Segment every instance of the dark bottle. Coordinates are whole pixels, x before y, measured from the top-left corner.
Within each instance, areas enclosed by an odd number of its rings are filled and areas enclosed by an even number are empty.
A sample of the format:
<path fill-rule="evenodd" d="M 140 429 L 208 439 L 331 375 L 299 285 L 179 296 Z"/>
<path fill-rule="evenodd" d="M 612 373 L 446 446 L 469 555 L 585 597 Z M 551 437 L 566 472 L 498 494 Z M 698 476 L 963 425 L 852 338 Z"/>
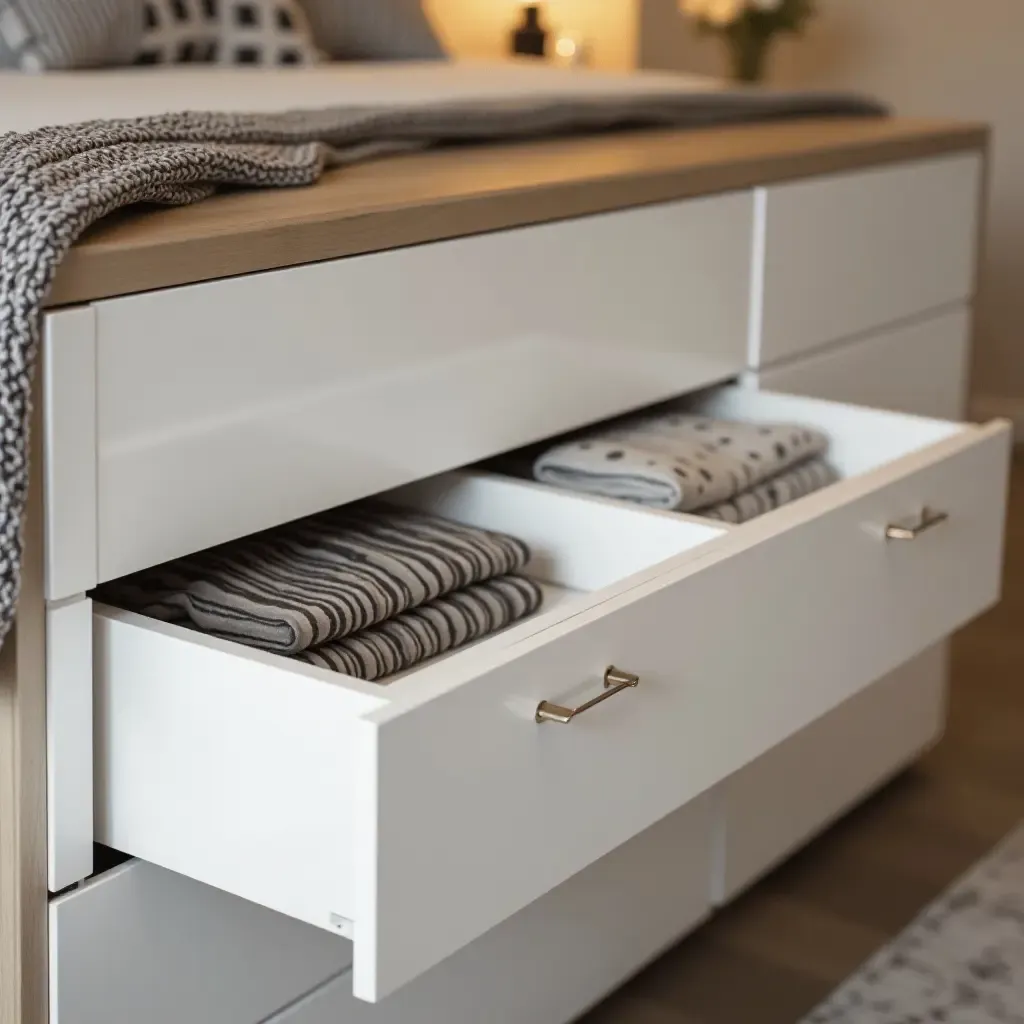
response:
<path fill-rule="evenodd" d="M 523 12 L 524 18 L 522 24 L 514 31 L 512 39 L 512 48 L 514 54 L 544 57 L 546 49 L 547 32 L 540 23 L 540 8 L 536 4 L 523 6 Z"/>

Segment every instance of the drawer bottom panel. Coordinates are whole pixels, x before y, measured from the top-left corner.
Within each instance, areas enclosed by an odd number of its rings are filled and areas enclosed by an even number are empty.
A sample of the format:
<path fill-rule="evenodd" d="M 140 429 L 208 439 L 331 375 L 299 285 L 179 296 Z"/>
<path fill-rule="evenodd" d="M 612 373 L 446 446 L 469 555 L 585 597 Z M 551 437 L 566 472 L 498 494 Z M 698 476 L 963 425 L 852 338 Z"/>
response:
<path fill-rule="evenodd" d="M 703 797 L 666 818 L 549 893 L 379 1004 L 371 1005 L 353 998 L 351 975 L 346 974 L 275 1018 L 271 1024 L 482 1024 L 552 1024 L 572 1020 L 708 916 L 713 825 L 711 800 Z"/>
<path fill-rule="evenodd" d="M 946 706 L 947 644 L 940 644 L 921 654 L 727 780 L 721 788 L 725 822 L 725 856 L 712 888 L 715 904 L 727 902 L 915 758 L 939 737 L 944 727 Z"/>
<path fill-rule="evenodd" d="M 351 961 L 351 945 L 342 939 L 142 861 L 132 861 L 53 901 L 49 911 L 51 1024 L 256 1024 L 346 969 Z"/>

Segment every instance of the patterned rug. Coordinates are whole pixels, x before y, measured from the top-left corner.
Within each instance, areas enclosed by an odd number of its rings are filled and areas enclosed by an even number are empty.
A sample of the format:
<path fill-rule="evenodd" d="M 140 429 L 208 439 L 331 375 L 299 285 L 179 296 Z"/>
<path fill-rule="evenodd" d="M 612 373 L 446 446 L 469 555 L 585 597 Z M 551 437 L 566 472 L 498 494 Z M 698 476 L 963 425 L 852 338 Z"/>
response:
<path fill-rule="evenodd" d="M 802 1024 L 930 1024 L 935 1021 L 956 1024 L 1024 1024 L 1024 828 L 1023 824 L 924 912 L 908 928 L 870 960 L 806 1019 Z"/>

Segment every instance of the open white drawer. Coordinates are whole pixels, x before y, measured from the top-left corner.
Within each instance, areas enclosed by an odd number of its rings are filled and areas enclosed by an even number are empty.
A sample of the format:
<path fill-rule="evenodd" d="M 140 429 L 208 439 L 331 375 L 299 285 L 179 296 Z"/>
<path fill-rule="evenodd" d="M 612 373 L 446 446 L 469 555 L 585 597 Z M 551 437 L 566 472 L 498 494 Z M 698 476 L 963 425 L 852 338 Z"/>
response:
<path fill-rule="evenodd" d="M 514 533 L 530 543 L 536 556 L 527 571 L 559 588 L 543 612 L 506 632 L 381 686 L 347 678 L 110 608 L 96 610 L 98 838 L 110 845 L 354 939 L 354 994 L 373 1001 L 386 995 L 795 732 L 989 606 L 998 598 L 1010 432 L 1005 424 L 976 428 L 822 402 L 727 388 L 700 402 L 709 415 L 814 424 L 832 435 L 832 459 L 846 480 L 739 528 L 561 493 L 532 483 L 470 473 L 445 476 L 395 492 L 395 499 L 471 523 Z M 639 676 L 641 682 L 564 724 L 535 721 L 541 700 L 571 706 L 598 694 L 610 664 Z M 949 517 L 909 541 L 885 538 L 888 524 L 906 524 L 908 537 L 925 507 Z"/>

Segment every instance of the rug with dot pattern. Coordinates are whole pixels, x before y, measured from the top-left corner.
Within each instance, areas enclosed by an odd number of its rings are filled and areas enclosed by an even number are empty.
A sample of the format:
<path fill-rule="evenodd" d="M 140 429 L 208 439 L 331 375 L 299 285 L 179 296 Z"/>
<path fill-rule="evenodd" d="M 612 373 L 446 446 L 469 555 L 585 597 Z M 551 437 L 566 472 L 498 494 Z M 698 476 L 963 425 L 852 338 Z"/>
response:
<path fill-rule="evenodd" d="M 1023 824 L 848 980 L 831 997 L 804 1020 L 806 1024 L 1024 1024 L 1024 828 Z"/>

